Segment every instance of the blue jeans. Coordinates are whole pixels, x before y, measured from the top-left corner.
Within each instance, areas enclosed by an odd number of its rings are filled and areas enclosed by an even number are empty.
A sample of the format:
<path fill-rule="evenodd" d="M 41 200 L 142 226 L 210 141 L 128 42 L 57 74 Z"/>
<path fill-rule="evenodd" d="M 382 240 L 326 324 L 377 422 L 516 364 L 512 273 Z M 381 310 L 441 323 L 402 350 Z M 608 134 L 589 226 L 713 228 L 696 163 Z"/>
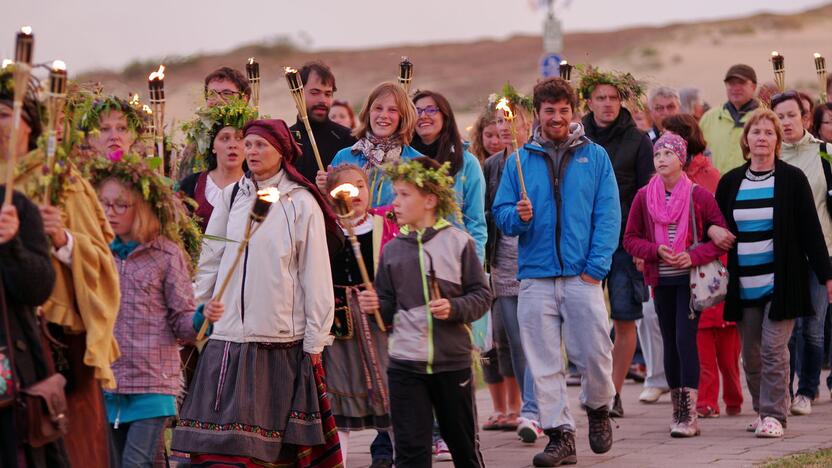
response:
<path fill-rule="evenodd" d="M 521 416 L 528 419 L 538 420 L 538 407 L 535 395 L 534 378 L 527 366 L 520 336 L 520 328 L 517 316 L 518 296 L 503 296 L 496 298 L 494 308 L 498 309 L 508 340 L 512 364 L 517 381 L 521 391 L 523 404 L 521 410 Z"/>
<path fill-rule="evenodd" d="M 137 420 L 132 422 L 119 424 L 118 430 L 109 425 L 110 434 L 111 462 L 114 467 L 152 467 L 166 424 L 169 419 L 168 417 L 153 418 Z"/>
<path fill-rule="evenodd" d="M 790 361 L 790 392 L 793 387 L 793 383 L 796 373 L 798 378 L 798 384 L 797 395 L 803 395 L 811 399 L 815 398 L 818 393 L 823 356 L 824 325 L 828 304 L 828 298 L 825 284 L 820 284 L 814 272 L 810 270 L 809 275 L 809 281 L 810 295 L 814 311 L 813 315 L 796 319 L 794 330 L 789 341 Z"/>

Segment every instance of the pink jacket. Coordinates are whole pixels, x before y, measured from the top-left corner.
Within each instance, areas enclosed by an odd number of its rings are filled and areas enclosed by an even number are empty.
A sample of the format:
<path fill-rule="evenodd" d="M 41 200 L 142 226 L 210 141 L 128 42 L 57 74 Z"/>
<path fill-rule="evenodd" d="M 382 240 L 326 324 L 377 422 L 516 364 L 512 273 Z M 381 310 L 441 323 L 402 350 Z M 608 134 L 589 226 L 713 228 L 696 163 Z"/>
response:
<path fill-rule="evenodd" d="M 193 321 L 195 307 L 194 294 L 186 259 L 179 246 L 162 235 L 153 241 L 140 245 L 124 260 L 114 259 L 119 271 L 121 295 L 120 309 L 116 320 L 114 333 L 122 355 L 112 366 L 116 378 L 117 388 L 114 392 L 123 394 L 154 393 L 177 395 L 181 389 L 181 372 L 178 340 L 191 343 L 196 337 Z"/>
<path fill-rule="evenodd" d="M 658 272 L 659 258 L 657 253 L 659 244 L 655 244 L 653 223 L 646 205 L 647 185 L 638 191 L 630 210 L 623 242 L 625 250 L 631 255 L 645 260 L 644 271 L 645 283 L 650 286 L 657 286 L 659 277 Z M 724 218 L 713 196 L 705 189 L 696 185 L 693 190 L 694 210 L 697 228 L 700 238 L 700 245 L 689 251 L 693 266 L 699 266 L 718 258 L 726 253 L 711 241 L 703 242 L 707 237 L 706 231 L 711 225 L 726 226 Z M 693 235 L 690 227 L 688 237 L 688 248 L 692 243 Z"/>

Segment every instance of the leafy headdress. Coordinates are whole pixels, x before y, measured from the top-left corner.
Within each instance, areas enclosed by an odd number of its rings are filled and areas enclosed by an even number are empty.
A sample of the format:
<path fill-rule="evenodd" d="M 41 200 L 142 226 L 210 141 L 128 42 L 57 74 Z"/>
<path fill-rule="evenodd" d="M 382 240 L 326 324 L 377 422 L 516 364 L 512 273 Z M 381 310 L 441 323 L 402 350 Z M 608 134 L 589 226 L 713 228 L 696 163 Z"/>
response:
<path fill-rule="evenodd" d="M 393 182 L 400 181 L 411 183 L 423 191 L 437 196 L 438 201 L 436 211 L 437 218 L 447 218 L 452 216 L 457 220 L 461 219 L 461 214 L 456 201 L 456 193 L 454 189 L 454 178 L 448 174 L 450 167 L 450 162 L 445 162 L 438 168 L 428 168 L 417 159 L 401 160 L 383 166 L 385 173 Z"/>
<path fill-rule="evenodd" d="M 212 149 L 213 141 L 218 133 L 225 127 L 232 127 L 241 131 L 246 123 L 257 118 L 257 110 L 248 106 L 243 99 L 236 98 L 231 100 L 226 104 L 210 107 L 202 107 L 197 110 L 196 115 L 192 120 L 182 125 L 186 143 L 195 145 L 197 160 L 196 168 L 204 169 L 205 163 Z"/>
<path fill-rule="evenodd" d="M 597 67 L 590 65 L 578 65 L 577 68 L 581 76 L 578 86 L 579 95 L 581 99 L 586 100 L 590 98 L 593 91 L 598 85 L 609 85 L 615 87 L 618 91 L 622 102 L 629 102 L 641 107 L 641 97 L 645 94 L 646 86 L 644 82 L 638 80 L 631 74 L 627 72 L 607 71 L 602 71 Z"/>
<path fill-rule="evenodd" d="M 102 95 L 97 92 L 95 93 L 85 93 L 80 101 L 75 108 L 76 115 L 75 120 L 79 129 L 86 134 L 96 133 L 100 128 L 101 120 L 102 115 L 112 111 L 118 111 L 123 113 L 127 120 L 128 126 L 131 131 L 135 132 L 137 136 L 141 136 L 144 125 L 144 116 L 140 114 L 140 110 L 131 104 L 126 100 L 113 95 Z"/>

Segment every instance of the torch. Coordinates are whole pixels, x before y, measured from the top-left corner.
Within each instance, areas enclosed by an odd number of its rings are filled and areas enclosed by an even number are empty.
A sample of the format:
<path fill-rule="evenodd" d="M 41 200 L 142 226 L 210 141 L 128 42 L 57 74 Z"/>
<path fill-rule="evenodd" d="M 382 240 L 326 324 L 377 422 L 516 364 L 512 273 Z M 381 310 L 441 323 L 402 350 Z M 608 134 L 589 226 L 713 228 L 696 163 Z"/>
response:
<path fill-rule="evenodd" d="M 260 88 L 260 80 L 261 82 L 259 63 L 252 57 L 250 57 L 246 65 L 246 70 L 251 89 L 251 102 L 252 106 L 255 110 L 259 110 Z"/>
<path fill-rule="evenodd" d="M 31 26 L 23 26 L 17 34 L 15 49 L 15 66 L 13 71 L 14 87 L 14 95 L 12 123 L 7 159 L 7 175 L 5 191 L 4 204 L 11 204 L 14 187 L 14 176 L 17 154 L 16 155 L 17 137 L 22 116 L 23 101 L 27 91 L 32 62 L 34 39 Z"/>
<path fill-rule="evenodd" d="M 330 192 L 331 197 L 335 200 L 335 204 L 338 211 L 339 217 L 347 231 L 365 288 L 365 289 L 373 291 L 373 285 L 371 281 L 362 255 L 360 243 L 357 238 L 350 217 L 354 216 L 354 210 L 352 206 L 352 199 L 358 195 L 358 189 L 352 184 L 346 183 L 338 186 Z M 377 324 L 381 331 L 386 331 L 386 327 L 378 310 L 374 310 L 373 313 Z"/>
<path fill-rule="evenodd" d="M 781 93 L 785 91 L 785 71 L 784 56 L 774 50 L 771 54 L 771 60 L 773 68 L 774 74 L 775 83 Z"/>
<path fill-rule="evenodd" d="M 67 86 L 67 74 L 65 62 L 59 60 L 55 60 L 50 68 L 49 83 L 49 92 L 47 96 L 48 129 L 47 134 L 47 145 L 46 152 L 47 166 L 50 174 L 54 174 L 56 157 L 57 137 L 57 127 L 60 115 L 63 111 L 66 100 Z M 51 183 L 46 186 L 43 202 L 49 203 L 50 199 Z"/>
<path fill-rule="evenodd" d="M 314 135 L 311 128 L 303 92 L 303 84 L 299 73 L 297 69 L 290 67 L 285 67 L 284 71 L 286 79 L 300 118 L 303 122 L 308 135 L 319 170 L 325 171 L 319 152 Z"/>
<path fill-rule="evenodd" d="M 569 64 L 566 60 L 562 60 L 559 65 L 559 73 L 561 78 L 568 82 L 571 82 L 571 73 L 574 65 Z"/>
<path fill-rule="evenodd" d="M 495 109 L 502 111 L 504 118 L 509 121 L 514 148 L 517 152 L 516 163 L 517 171 L 520 184 L 522 199 L 527 199 L 527 195 L 520 159 L 520 154 L 516 132 L 515 115 L 511 110 L 509 101 L 505 96 L 498 101 Z"/>
<path fill-rule="evenodd" d="M 236 256 L 218 292 L 211 301 L 220 302 L 239 263 L 253 235 L 263 223 L 272 205 L 279 200 L 280 193 L 276 187 L 270 187 L 268 188 L 259 190 L 249 215 L 249 220 L 246 224 L 243 238 L 239 245 Z M 199 331 L 196 341 L 201 341 L 207 332 L 209 324 L 207 318 L 203 323 Z"/>
<path fill-rule="evenodd" d="M 157 71 L 151 73 L 148 78 L 148 82 L 150 95 L 150 104 L 152 111 L 155 141 L 157 157 L 164 159 L 164 121 L 165 103 L 164 76 L 165 66 L 161 64 Z M 164 172 L 164 163 L 160 167 Z"/>
<path fill-rule="evenodd" d="M 406 94 L 409 94 L 410 90 L 411 83 L 413 78 L 413 64 L 408 57 L 403 56 L 401 61 L 399 65 L 399 74 L 398 81 L 405 91 Z"/>
<path fill-rule="evenodd" d="M 820 89 L 820 98 L 822 103 L 826 103 L 828 98 L 827 93 L 827 75 L 825 58 L 819 53 L 814 53 L 814 60 L 816 72 L 818 77 L 818 81 Z"/>

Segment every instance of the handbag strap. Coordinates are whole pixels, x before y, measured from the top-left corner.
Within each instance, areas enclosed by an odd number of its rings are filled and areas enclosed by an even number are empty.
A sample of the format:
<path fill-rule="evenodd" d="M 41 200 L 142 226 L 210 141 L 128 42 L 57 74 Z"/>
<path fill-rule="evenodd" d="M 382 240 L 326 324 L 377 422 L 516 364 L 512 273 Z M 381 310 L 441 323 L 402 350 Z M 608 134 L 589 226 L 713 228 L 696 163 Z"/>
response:
<path fill-rule="evenodd" d="M 693 231 L 693 241 L 692 246 L 699 244 L 699 238 L 697 230 L 696 217 L 695 219 L 694 201 L 693 192 L 697 185 L 698 184 L 693 184 L 691 188 L 690 197 L 690 211 L 691 223 Z"/>

